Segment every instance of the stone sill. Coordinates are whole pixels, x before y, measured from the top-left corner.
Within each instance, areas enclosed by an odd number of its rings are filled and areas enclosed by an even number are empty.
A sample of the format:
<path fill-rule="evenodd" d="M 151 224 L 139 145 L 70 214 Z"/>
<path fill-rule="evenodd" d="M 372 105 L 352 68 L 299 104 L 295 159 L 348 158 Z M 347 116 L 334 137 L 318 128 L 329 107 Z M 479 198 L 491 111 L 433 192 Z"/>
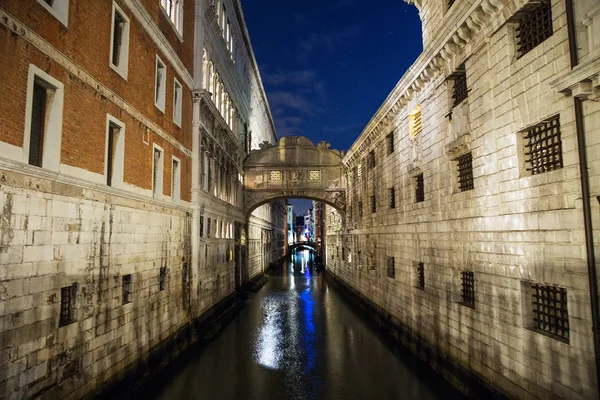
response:
<path fill-rule="evenodd" d="M 444 147 L 445 153 L 449 156 L 452 161 L 463 155 L 471 151 L 471 134 L 463 134 L 449 144 Z"/>

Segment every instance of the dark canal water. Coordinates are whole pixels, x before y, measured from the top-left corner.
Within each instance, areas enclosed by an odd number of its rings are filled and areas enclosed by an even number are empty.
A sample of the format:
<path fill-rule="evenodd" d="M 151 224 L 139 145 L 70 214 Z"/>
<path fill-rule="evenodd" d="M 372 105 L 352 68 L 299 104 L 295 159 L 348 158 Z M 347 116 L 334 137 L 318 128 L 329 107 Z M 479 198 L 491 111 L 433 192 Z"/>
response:
<path fill-rule="evenodd" d="M 439 399 L 460 398 L 450 386 L 414 359 L 394 352 L 326 281 L 323 276 L 312 269 L 312 255 L 305 250 L 296 254 L 289 266 L 277 275 L 270 277 L 268 283 L 257 293 L 252 296 L 240 314 L 207 346 L 195 352 L 187 363 L 167 372 L 164 377 L 159 377 L 134 397 L 152 399 L 420 399 Z"/>

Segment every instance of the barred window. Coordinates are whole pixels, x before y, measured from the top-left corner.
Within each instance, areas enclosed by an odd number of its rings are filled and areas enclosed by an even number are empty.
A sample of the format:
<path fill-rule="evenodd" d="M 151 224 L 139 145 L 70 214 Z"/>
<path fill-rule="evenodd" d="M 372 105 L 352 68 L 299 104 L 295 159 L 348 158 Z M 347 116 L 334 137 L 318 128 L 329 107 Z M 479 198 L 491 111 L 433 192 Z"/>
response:
<path fill-rule="evenodd" d="M 423 174 L 420 174 L 415 177 L 415 188 L 416 202 L 423 202 L 424 200 L 424 179 Z"/>
<path fill-rule="evenodd" d="M 320 170 L 310 170 L 309 173 L 309 180 L 320 180 L 321 178 Z"/>
<path fill-rule="evenodd" d="M 395 194 L 395 188 L 393 187 L 389 189 L 390 199 L 390 208 L 393 209 L 396 207 Z"/>
<path fill-rule="evenodd" d="M 370 254 L 369 252 L 369 268 L 371 271 L 375 271 L 376 269 L 375 258 L 375 254 L 371 252 Z"/>
<path fill-rule="evenodd" d="M 270 173 L 269 180 L 274 181 L 281 181 L 282 179 L 282 172 L 279 170 L 271 170 Z"/>
<path fill-rule="evenodd" d="M 165 290 L 166 286 L 167 267 L 162 267 L 160 268 L 159 279 L 159 291 L 161 291 Z"/>
<path fill-rule="evenodd" d="M 376 196 L 374 195 L 372 196 L 371 197 L 371 212 L 374 213 L 376 212 Z"/>
<path fill-rule="evenodd" d="M 199 236 L 202 237 L 203 237 L 204 231 L 204 216 L 200 216 L 199 221 Z"/>
<path fill-rule="evenodd" d="M 391 278 L 395 278 L 395 261 L 394 257 L 388 257 L 387 260 L 387 277 Z"/>
<path fill-rule="evenodd" d="M 125 304 L 131 303 L 132 299 L 132 287 L 131 274 L 127 274 L 129 275 L 123 275 L 122 278 L 122 303 Z"/>
<path fill-rule="evenodd" d="M 519 19 L 516 31 L 518 59 L 539 45 L 553 34 L 551 4 L 550 0 L 546 0 L 540 2 L 536 7 L 528 11 Z"/>
<path fill-rule="evenodd" d="M 454 80 L 454 85 L 452 99 L 453 97 L 453 107 L 457 106 L 464 100 L 468 97 L 468 91 L 466 77 L 466 72 L 462 69 Z"/>
<path fill-rule="evenodd" d="M 73 283 L 73 285 L 61 288 L 60 307 L 59 326 L 65 326 L 75 321 L 75 302 L 77 290 L 77 285 Z"/>
<path fill-rule="evenodd" d="M 412 137 L 416 136 L 422 132 L 422 131 L 421 105 L 417 106 L 415 110 L 409 114 L 409 132 Z"/>
<path fill-rule="evenodd" d="M 524 133 L 525 147 L 525 160 L 527 164 L 527 170 L 534 175 L 562 168 L 563 167 L 562 146 L 559 116 L 557 115 L 545 121 L 530 128 Z"/>
<path fill-rule="evenodd" d="M 425 284 L 424 267 L 424 263 L 420 261 L 417 265 L 417 280 L 418 288 L 424 290 Z"/>
<path fill-rule="evenodd" d="M 474 308 L 475 306 L 475 299 L 474 276 L 474 271 L 461 271 L 462 296 L 462 304 L 469 307 Z"/>
<path fill-rule="evenodd" d="M 387 146 L 388 154 L 388 155 L 393 153 L 395 151 L 394 142 L 394 132 L 390 132 L 386 137 Z"/>
<path fill-rule="evenodd" d="M 375 151 L 373 150 L 372 149 L 369 153 L 368 158 L 368 162 L 367 164 L 369 169 L 370 169 L 374 168 L 376 164 L 375 155 Z"/>
<path fill-rule="evenodd" d="M 465 191 L 474 189 L 473 173 L 472 158 L 472 153 L 470 152 L 461 156 L 457 158 L 458 175 L 458 179 L 459 187 L 460 191 Z"/>
<path fill-rule="evenodd" d="M 359 202 L 358 205 L 358 209 L 359 217 L 362 217 L 363 215 L 363 206 L 362 202 Z"/>
<path fill-rule="evenodd" d="M 533 329 L 539 332 L 560 340 L 569 340 L 569 322 L 567 302 L 567 289 L 555 286 L 532 284 L 533 291 L 532 295 Z"/>

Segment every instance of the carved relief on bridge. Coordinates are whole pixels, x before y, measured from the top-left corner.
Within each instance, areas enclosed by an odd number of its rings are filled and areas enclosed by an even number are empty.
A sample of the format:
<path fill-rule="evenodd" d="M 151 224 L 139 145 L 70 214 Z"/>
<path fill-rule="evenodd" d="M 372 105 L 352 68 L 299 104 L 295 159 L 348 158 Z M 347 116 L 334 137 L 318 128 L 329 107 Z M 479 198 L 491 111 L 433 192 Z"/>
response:
<path fill-rule="evenodd" d="M 342 162 L 343 152 L 329 149 L 329 144 L 322 142 L 315 146 L 305 137 L 292 137 L 281 138 L 277 145 L 263 144 L 260 150 L 253 150 L 244 164 L 244 207 L 246 211 L 254 209 L 258 205 L 277 199 L 298 197 L 319 200 L 338 208 L 343 212 L 345 208 L 346 179 Z"/>

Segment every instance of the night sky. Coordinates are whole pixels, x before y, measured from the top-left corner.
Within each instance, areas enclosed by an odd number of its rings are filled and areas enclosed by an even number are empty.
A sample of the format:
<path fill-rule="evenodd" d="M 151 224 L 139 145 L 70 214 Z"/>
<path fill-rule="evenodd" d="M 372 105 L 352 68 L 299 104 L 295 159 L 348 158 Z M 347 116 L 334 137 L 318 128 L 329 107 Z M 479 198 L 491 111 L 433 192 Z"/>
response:
<path fill-rule="evenodd" d="M 347 151 L 406 70 L 422 51 L 421 27 L 416 7 L 401 0 L 370 1 L 358 0 L 242 0 L 246 20 L 255 54 L 267 94 L 278 136 L 307 136 L 315 145 L 324 139 L 335 149 Z M 298 215 L 310 206 L 309 202 L 295 202 Z"/>

